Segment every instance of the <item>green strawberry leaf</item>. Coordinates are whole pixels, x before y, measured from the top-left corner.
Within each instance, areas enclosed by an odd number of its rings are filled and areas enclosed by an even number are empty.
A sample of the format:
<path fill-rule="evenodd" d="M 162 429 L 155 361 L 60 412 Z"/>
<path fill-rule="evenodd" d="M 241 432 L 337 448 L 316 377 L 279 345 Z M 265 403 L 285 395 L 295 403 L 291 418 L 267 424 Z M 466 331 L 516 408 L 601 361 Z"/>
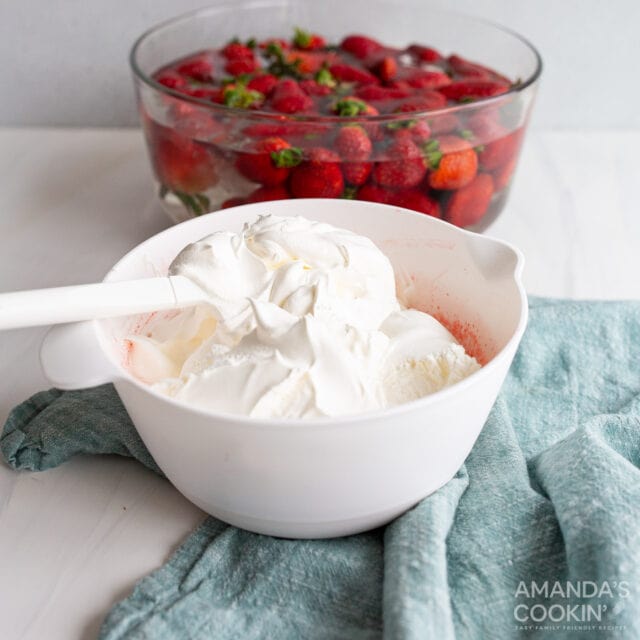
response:
<path fill-rule="evenodd" d="M 301 148 L 295 147 L 291 147 L 277 151 L 274 151 L 269 154 L 276 167 L 281 168 L 290 168 L 299 165 L 303 159 L 303 152 Z"/>
<path fill-rule="evenodd" d="M 324 66 L 315 74 L 315 81 L 319 84 L 323 86 L 327 86 L 332 88 L 336 86 L 337 82 L 334 77 L 326 66 Z"/>
<path fill-rule="evenodd" d="M 365 112 L 368 106 L 362 101 L 355 99 L 344 99 L 346 100 L 341 100 L 336 103 L 334 109 L 339 116 L 351 117 L 359 115 Z"/>
<path fill-rule="evenodd" d="M 296 27 L 293 41 L 296 46 L 303 49 L 307 48 L 311 42 L 311 35 L 309 32 Z"/>

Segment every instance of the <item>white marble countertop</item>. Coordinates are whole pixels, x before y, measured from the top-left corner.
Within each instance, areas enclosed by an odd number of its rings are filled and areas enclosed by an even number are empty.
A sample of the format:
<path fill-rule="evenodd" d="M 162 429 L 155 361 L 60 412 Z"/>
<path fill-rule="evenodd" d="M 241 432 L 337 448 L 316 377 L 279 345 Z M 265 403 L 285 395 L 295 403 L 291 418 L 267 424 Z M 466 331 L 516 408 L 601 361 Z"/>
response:
<path fill-rule="evenodd" d="M 130 592 L 136 581 L 161 564 L 204 515 L 166 482 L 132 461 L 115 457 L 86 457 L 42 473 L 14 472 L 0 461 L 0 636 L 9 640 L 69 640 L 94 637 L 108 608 Z M 89 282 L 99 279 L 125 251 L 169 224 L 154 198 L 141 133 L 136 130 L 0 129 L 0 291 Z M 488 233 L 517 244 L 526 255 L 525 284 L 531 294 L 580 298 L 640 298 L 640 163 L 633 160 L 640 145 L 640 131 L 607 131 L 533 132 L 528 137 L 508 207 Z M 10 408 L 32 393 L 48 386 L 40 371 L 37 354 L 45 328 L 0 333 L 0 424 L 5 420 Z"/>

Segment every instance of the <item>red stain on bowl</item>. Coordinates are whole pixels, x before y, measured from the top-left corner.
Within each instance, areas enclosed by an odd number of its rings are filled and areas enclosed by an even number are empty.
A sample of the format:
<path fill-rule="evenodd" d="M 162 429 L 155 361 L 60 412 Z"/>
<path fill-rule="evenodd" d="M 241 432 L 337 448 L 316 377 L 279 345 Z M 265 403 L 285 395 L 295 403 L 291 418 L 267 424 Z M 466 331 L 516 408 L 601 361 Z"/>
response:
<path fill-rule="evenodd" d="M 480 365 L 484 366 L 491 358 L 488 354 L 488 346 L 481 339 L 479 330 L 473 323 L 455 318 L 448 317 L 441 312 L 436 311 L 431 313 L 456 339 L 464 348 L 467 354 L 475 358 Z"/>

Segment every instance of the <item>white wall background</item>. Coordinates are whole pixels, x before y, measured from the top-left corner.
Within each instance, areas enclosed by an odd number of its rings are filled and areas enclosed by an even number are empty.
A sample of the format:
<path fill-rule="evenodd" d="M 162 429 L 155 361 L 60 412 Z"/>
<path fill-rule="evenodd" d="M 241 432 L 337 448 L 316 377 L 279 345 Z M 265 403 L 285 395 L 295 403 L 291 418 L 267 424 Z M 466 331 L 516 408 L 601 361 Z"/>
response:
<path fill-rule="evenodd" d="M 0 0 L 0 125 L 136 125 L 132 86 L 127 58 L 130 45 L 142 31 L 159 21 L 207 4 L 205 0 Z M 528 37 L 542 53 L 545 69 L 533 122 L 537 128 L 564 128 L 597 127 L 623 128 L 640 126 L 640 1 L 632 0 L 479 0 L 424 0 L 433 4 L 481 16 L 504 24 Z"/>

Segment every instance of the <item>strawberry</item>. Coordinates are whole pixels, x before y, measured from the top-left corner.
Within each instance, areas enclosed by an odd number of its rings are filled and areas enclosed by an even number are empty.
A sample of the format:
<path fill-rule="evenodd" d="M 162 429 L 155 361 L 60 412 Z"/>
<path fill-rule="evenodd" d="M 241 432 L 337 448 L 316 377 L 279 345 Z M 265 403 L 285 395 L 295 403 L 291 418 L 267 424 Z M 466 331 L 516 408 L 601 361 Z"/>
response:
<path fill-rule="evenodd" d="M 259 66 L 257 61 L 252 57 L 248 57 L 244 58 L 236 58 L 228 60 L 225 66 L 225 71 L 235 77 L 244 74 L 248 74 L 257 70 Z"/>
<path fill-rule="evenodd" d="M 506 77 L 499 74 L 487 67 L 467 60 L 454 54 L 449 56 L 447 60 L 450 70 L 462 78 L 470 80 L 490 80 L 500 82 L 508 85 L 510 82 Z"/>
<path fill-rule="evenodd" d="M 415 44 L 413 44 L 407 48 L 407 52 L 411 54 L 417 61 L 431 63 L 437 62 L 442 59 L 442 55 L 437 50 L 433 48 Z"/>
<path fill-rule="evenodd" d="M 276 111 L 289 114 L 307 111 L 313 107 L 313 100 L 303 91 L 295 80 L 289 78 L 285 78 L 280 80 L 271 93 L 270 98 L 270 105 Z"/>
<path fill-rule="evenodd" d="M 222 202 L 220 209 L 225 209 L 233 207 L 242 205 L 247 203 L 247 199 L 240 197 L 232 197 Z"/>
<path fill-rule="evenodd" d="M 376 163 L 373 172 L 373 180 L 379 185 L 393 189 L 406 189 L 418 185 L 424 177 L 427 170 L 425 162 L 419 147 L 408 137 L 395 138 L 387 150 L 388 155 L 392 159 Z"/>
<path fill-rule="evenodd" d="M 340 128 L 336 137 L 335 144 L 336 150 L 345 161 L 350 162 L 352 161 L 357 162 L 363 161 L 368 159 L 372 151 L 372 144 L 370 139 L 365 130 L 360 125 L 349 125 Z"/>
<path fill-rule="evenodd" d="M 224 102 L 223 90 L 216 88 L 198 87 L 200 88 L 183 90 L 180 92 L 187 95 L 214 103 L 221 104 Z"/>
<path fill-rule="evenodd" d="M 473 142 L 480 147 L 478 152 L 480 164 L 483 169 L 490 171 L 509 162 L 517 155 L 522 138 L 523 132 L 522 127 L 511 132 L 495 120 L 495 114 L 484 111 L 470 117 L 467 122 L 468 129 L 474 135 Z"/>
<path fill-rule="evenodd" d="M 333 89 L 329 86 L 320 84 L 315 80 L 312 79 L 300 80 L 300 86 L 305 93 L 310 96 L 324 96 L 329 95 L 333 93 Z"/>
<path fill-rule="evenodd" d="M 438 218 L 442 217 L 439 203 L 435 200 L 418 189 L 414 188 L 406 190 L 394 192 L 389 197 L 388 203 L 392 205 L 414 210 Z"/>
<path fill-rule="evenodd" d="M 445 214 L 446 219 L 453 224 L 462 227 L 470 226 L 478 222 L 486 212 L 490 204 L 494 189 L 494 184 L 491 175 L 482 173 L 478 175 L 467 185 L 453 192 L 446 205 Z"/>
<path fill-rule="evenodd" d="M 344 181 L 339 163 L 340 159 L 338 155 L 329 149 L 317 147 L 308 150 L 308 160 L 294 169 L 291 176 L 290 185 L 291 192 L 294 197 L 310 197 L 335 198 L 340 196 L 344 189 Z"/>
<path fill-rule="evenodd" d="M 388 82 L 394 79 L 398 72 L 398 65 L 396 60 L 394 57 L 386 56 L 374 66 L 374 73 L 384 82 Z"/>
<path fill-rule="evenodd" d="M 155 140 L 152 150 L 152 160 L 159 180 L 163 185 L 171 190 L 188 194 L 202 192 L 214 186 L 219 180 L 213 159 L 205 147 L 185 137 L 172 132 L 168 133 Z"/>
<path fill-rule="evenodd" d="M 203 109 L 183 101 L 177 102 L 170 111 L 174 124 L 175 130 L 183 136 L 206 142 L 219 144 L 226 138 L 227 132 L 226 127 L 212 116 L 207 109 Z"/>
<path fill-rule="evenodd" d="M 428 184 L 435 189 L 457 189 L 463 187 L 471 182 L 477 173 L 478 163 L 477 155 L 469 142 L 461 138 L 453 136 L 443 136 L 438 139 L 431 140 L 425 146 L 426 158 L 431 170 L 428 176 Z"/>
<path fill-rule="evenodd" d="M 160 84 L 171 89 L 180 89 L 187 86 L 187 80 L 174 70 L 166 70 L 157 74 L 154 79 Z"/>
<path fill-rule="evenodd" d="M 381 101 L 395 100 L 405 98 L 411 95 L 411 91 L 407 89 L 380 86 L 380 85 L 370 84 L 358 87 L 355 91 L 355 96 L 364 100 L 371 101 Z"/>
<path fill-rule="evenodd" d="M 211 81 L 213 73 L 213 64 L 209 53 L 205 52 L 190 57 L 180 62 L 176 69 L 179 74 L 201 82 Z"/>
<path fill-rule="evenodd" d="M 278 83 L 278 79 L 272 74 L 265 73 L 254 76 L 246 85 L 248 89 L 260 92 L 264 95 L 268 95 L 271 91 Z"/>
<path fill-rule="evenodd" d="M 392 196 L 392 192 L 374 184 L 366 184 L 359 189 L 357 193 L 357 198 L 361 200 L 380 203 L 387 204 Z"/>
<path fill-rule="evenodd" d="M 248 196 L 246 201 L 250 203 L 277 200 L 290 199 L 291 196 L 284 185 L 277 185 L 275 186 L 261 186 L 254 191 Z"/>
<path fill-rule="evenodd" d="M 354 82 L 362 84 L 376 84 L 379 82 L 375 75 L 364 69 L 343 63 L 334 63 L 329 66 L 329 70 L 333 76 L 335 78 L 341 82 Z"/>
<path fill-rule="evenodd" d="M 293 66 L 295 71 L 299 74 L 310 74 L 319 72 L 324 67 L 336 61 L 337 57 L 335 53 L 331 52 L 317 51 L 307 51 L 293 50 L 282 54 L 283 58 L 288 66 Z"/>
<path fill-rule="evenodd" d="M 482 168 L 490 171 L 506 164 L 513 160 L 517 155 L 520 145 L 522 137 L 522 129 L 518 129 L 492 141 L 482 145 L 482 149 L 479 154 L 479 160 Z"/>
<path fill-rule="evenodd" d="M 357 186 L 363 185 L 368 179 L 371 174 L 373 167 L 373 163 L 369 162 L 353 162 L 347 161 L 342 163 L 342 169 L 344 177 L 347 183 Z"/>
<path fill-rule="evenodd" d="M 302 160 L 302 152 L 299 148 L 293 147 L 282 138 L 272 137 L 254 142 L 252 152 L 239 153 L 236 162 L 236 167 L 241 174 L 250 180 L 268 186 L 274 186 L 285 182 L 289 176 L 291 168 L 297 166 Z"/>
<path fill-rule="evenodd" d="M 405 74 L 404 79 L 410 87 L 422 89 L 438 89 L 444 86 L 451 84 L 451 80 L 449 76 L 444 73 L 437 71 L 431 71 L 419 69 L 415 69 L 411 73 Z"/>
<path fill-rule="evenodd" d="M 345 51 L 360 59 L 365 59 L 376 53 L 384 50 L 384 46 L 375 40 L 366 36 L 354 34 L 344 38 L 340 45 L 340 48 Z"/>
<path fill-rule="evenodd" d="M 424 90 L 417 94 L 405 100 L 393 111 L 397 113 L 408 113 L 435 110 L 442 108 L 446 105 L 446 100 L 440 92 L 432 90 Z"/>
<path fill-rule="evenodd" d="M 304 122 L 290 121 L 288 122 L 260 122 L 249 125 L 243 128 L 242 133 L 249 138 L 278 137 L 303 138 L 323 135 L 331 130 L 332 126 L 314 122 Z"/>
<path fill-rule="evenodd" d="M 297 48 L 304 50 L 315 50 L 324 48 L 326 45 L 325 39 L 320 35 L 296 28 L 293 43 Z"/>
<path fill-rule="evenodd" d="M 517 157 L 513 157 L 510 161 L 493 171 L 494 185 L 495 191 L 497 192 L 502 190 L 508 186 L 511 180 L 517 164 Z"/>
<path fill-rule="evenodd" d="M 415 120 L 404 120 L 391 123 L 387 125 L 393 132 L 394 139 L 408 138 L 419 145 L 424 143 L 431 138 L 431 129 L 427 121 L 423 119 Z"/>
<path fill-rule="evenodd" d="M 463 101 L 469 101 L 499 95 L 505 93 L 509 90 L 509 85 L 499 82 L 483 80 L 465 80 L 452 83 L 446 86 L 441 87 L 439 90 L 446 98 L 460 102 Z"/>
<path fill-rule="evenodd" d="M 228 60 L 232 60 L 248 58 L 254 58 L 254 52 L 252 48 L 237 41 L 231 41 L 219 52 Z"/>

